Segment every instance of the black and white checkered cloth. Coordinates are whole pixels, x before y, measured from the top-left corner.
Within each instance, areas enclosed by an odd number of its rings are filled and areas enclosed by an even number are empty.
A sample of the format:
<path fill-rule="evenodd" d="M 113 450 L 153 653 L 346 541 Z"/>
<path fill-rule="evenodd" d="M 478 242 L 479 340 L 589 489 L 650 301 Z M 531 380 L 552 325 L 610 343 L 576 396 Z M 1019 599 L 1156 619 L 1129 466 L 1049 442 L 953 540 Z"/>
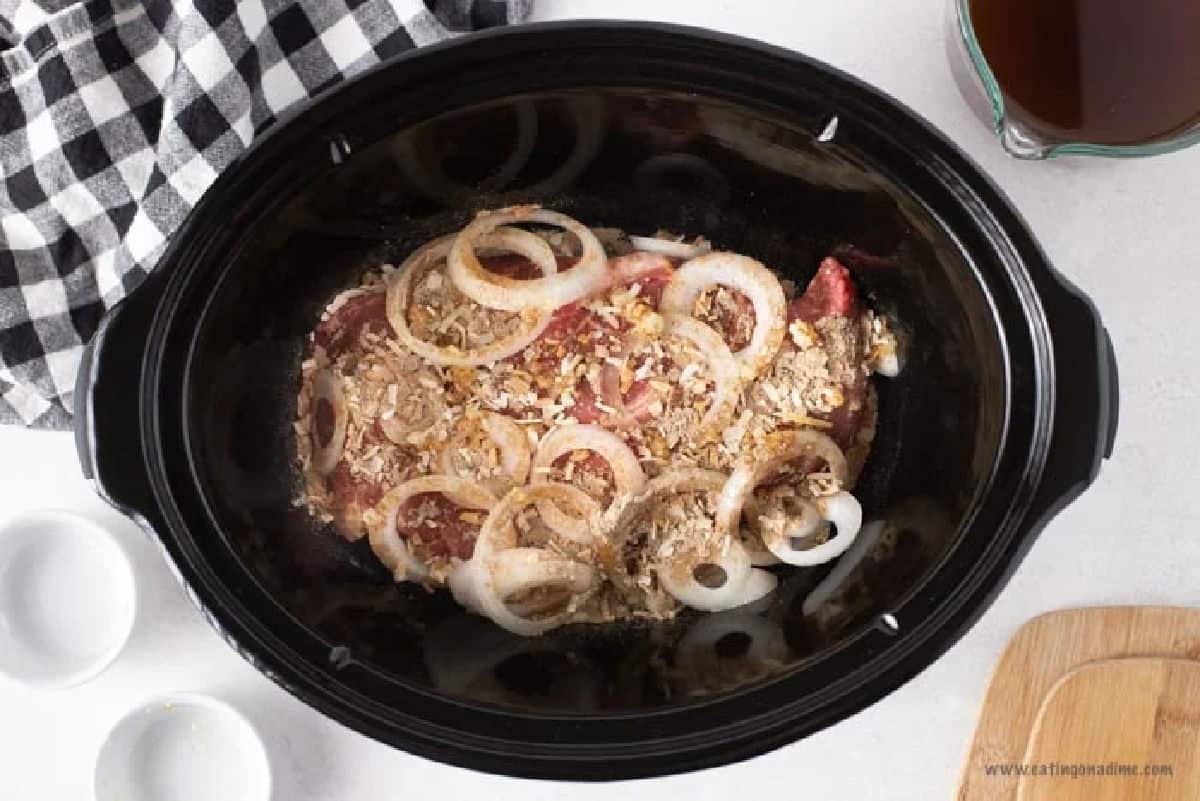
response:
<path fill-rule="evenodd" d="M 43 427 L 69 427 L 75 374 L 81 353 L 104 311 L 135 287 L 157 262 L 169 237 L 213 180 L 281 111 L 392 55 L 468 29 L 520 21 L 532 0 L 124 0 L 0 0 L 0 422 Z"/>

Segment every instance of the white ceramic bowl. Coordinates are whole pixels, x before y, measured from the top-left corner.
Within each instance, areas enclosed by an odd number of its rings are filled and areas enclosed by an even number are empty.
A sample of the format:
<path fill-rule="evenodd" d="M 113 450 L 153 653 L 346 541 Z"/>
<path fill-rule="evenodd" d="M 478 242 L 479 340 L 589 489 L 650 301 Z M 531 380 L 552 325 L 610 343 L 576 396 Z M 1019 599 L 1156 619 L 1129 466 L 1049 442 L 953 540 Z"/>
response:
<path fill-rule="evenodd" d="M 174 694 L 147 702 L 128 713 L 116 724 L 99 751 L 94 776 L 94 801 L 268 801 L 271 794 L 271 775 L 266 751 L 253 725 L 239 712 L 227 703 L 207 696 L 192 694 Z"/>
<path fill-rule="evenodd" d="M 97 675 L 115 659 L 127 641 L 136 616 L 136 588 L 134 574 L 125 551 L 106 529 L 80 516 L 64 512 L 43 511 L 17 517 L 0 526 L 0 672 L 32 687 L 61 688 L 79 684 Z"/>

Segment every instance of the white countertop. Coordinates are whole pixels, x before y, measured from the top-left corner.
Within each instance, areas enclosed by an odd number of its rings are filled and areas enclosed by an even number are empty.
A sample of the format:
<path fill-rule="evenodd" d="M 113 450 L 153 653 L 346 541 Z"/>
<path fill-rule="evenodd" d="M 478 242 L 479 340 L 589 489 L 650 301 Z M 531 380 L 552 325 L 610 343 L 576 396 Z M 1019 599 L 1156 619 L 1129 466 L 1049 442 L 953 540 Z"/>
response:
<path fill-rule="evenodd" d="M 1200 507 L 1193 511 L 1195 446 L 1200 440 L 1200 338 L 1189 330 L 1193 303 L 1200 294 L 1200 149 L 1144 161 L 1031 164 L 1009 160 L 962 103 L 948 72 L 943 42 L 943 2 L 772 0 L 537 0 L 539 18 L 600 17 L 650 18 L 717 28 L 803 51 L 882 87 L 950 134 L 992 175 L 1022 211 L 1054 263 L 1097 302 L 1114 340 L 1121 369 L 1122 419 L 1116 450 L 1094 487 L 1050 524 L 997 602 L 959 643 L 923 674 L 875 706 L 811 738 L 739 765 L 678 777 L 609 786 L 583 785 L 571 789 L 572 799 L 727 799 L 731 797 L 923 800 L 951 797 L 990 669 L 1008 637 L 1027 618 L 1057 607 L 1107 603 L 1200 605 Z M 83 687 L 56 693 L 37 693 L 0 681 L 0 799 L 88 800 L 93 758 L 103 735 L 121 713 L 149 695 L 190 690 L 216 694 L 242 708 L 266 736 L 275 772 L 277 801 L 376 801 L 434 789 L 438 798 L 557 799 L 562 785 L 485 776 L 419 759 L 371 741 L 308 709 L 244 662 L 203 623 L 139 529 L 103 505 L 80 475 L 70 435 L 0 428 L 0 517 L 47 506 L 75 510 L 115 529 L 133 557 L 142 596 L 135 632 L 128 648 L 105 674 Z"/>

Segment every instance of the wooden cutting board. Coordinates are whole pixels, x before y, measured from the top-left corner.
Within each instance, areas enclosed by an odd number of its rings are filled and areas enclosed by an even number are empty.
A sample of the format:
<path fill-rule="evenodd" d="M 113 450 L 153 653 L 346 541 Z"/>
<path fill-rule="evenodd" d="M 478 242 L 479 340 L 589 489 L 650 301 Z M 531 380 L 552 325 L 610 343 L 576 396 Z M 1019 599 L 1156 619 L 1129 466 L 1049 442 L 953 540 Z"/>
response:
<path fill-rule="evenodd" d="M 1174 657 L 1200 660 L 1200 609 L 1164 607 L 1099 607 L 1056 611 L 1037 617 L 1025 624 L 1010 641 L 995 668 L 981 712 L 977 729 L 965 762 L 956 798 L 960 801 L 1016 801 L 1020 776 L 988 772 L 988 766 L 1021 763 L 1039 710 L 1052 685 L 1074 668 L 1093 660 L 1141 656 Z"/>
<path fill-rule="evenodd" d="M 1056 683 L 1040 708 L 1023 761 L 1028 765 L 1069 766 L 1076 772 L 1020 777 L 1016 801 L 1197 801 L 1200 797 L 1200 662 L 1186 659 L 1128 658 L 1090 662 L 1070 672 Z M 1097 775 L 1088 773 L 1094 765 Z"/>

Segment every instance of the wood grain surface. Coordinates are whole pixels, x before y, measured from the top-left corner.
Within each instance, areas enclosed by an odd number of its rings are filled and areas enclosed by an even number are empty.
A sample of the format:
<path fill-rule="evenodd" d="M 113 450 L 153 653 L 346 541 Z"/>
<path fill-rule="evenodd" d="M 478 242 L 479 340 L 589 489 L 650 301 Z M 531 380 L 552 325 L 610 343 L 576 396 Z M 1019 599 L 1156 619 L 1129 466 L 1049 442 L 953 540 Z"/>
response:
<path fill-rule="evenodd" d="M 1038 714 L 1023 761 L 1027 765 L 1068 766 L 1071 772 L 1056 770 L 1047 775 L 1025 775 L 1019 779 L 1017 801 L 1195 801 L 1200 798 L 1200 661 L 1158 658 L 1125 658 L 1089 662 L 1069 672 L 1052 687 Z"/>
<path fill-rule="evenodd" d="M 1022 763 L 1040 706 L 1052 687 L 1070 671 L 1090 661 L 1126 657 L 1170 657 L 1200 660 L 1200 609 L 1169 607 L 1097 607 L 1050 612 L 1029 621 L 1014 635 L 997 663 L 981 710 L 979 722 L 964 764 L 956 798 L 960 801 L 1016 801 L 1020 776 L 1000 774 L 994 766 Z"/>

